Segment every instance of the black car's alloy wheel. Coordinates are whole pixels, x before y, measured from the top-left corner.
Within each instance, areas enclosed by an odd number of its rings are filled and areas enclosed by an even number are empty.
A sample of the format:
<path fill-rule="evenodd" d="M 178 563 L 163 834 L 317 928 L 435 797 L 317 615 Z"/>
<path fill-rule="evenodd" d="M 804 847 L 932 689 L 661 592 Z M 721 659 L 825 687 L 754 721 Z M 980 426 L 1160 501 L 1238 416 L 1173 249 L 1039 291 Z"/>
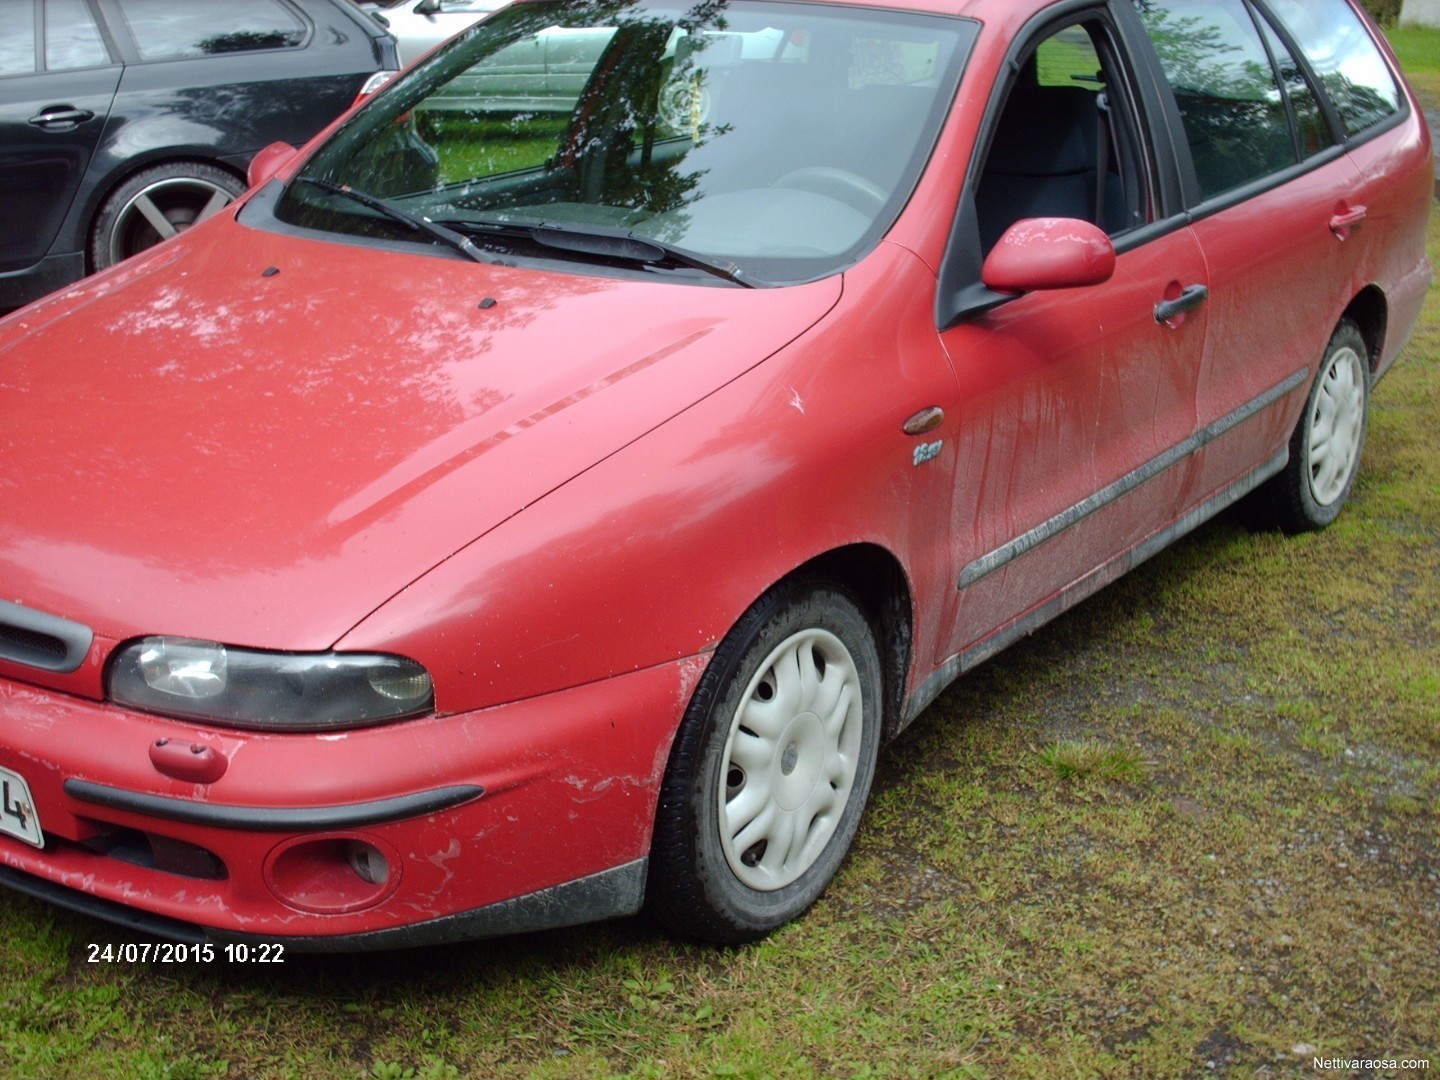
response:
<path fill-rule="evenodd" d="M 200 163 L 183 162 L 156 166 L 136 174 L 114 191 L 101 207 L 91 239 L 90 256 L 93 269 L 103 269 L 165 240 L 222 210 L 246 188 L 242 180 L 221 168 Z"/>

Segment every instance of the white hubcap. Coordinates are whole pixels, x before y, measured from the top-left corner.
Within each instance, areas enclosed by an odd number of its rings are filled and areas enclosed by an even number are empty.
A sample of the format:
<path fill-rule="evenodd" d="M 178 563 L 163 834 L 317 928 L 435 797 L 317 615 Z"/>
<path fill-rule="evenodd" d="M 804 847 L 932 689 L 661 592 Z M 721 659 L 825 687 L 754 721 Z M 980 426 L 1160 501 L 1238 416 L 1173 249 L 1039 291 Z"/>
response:
<path fill-rule="evenodd" d="M 1323 374 L 1310 418 L 1308 449 L 1311 493 L 1317 505 L 1328 506 L 1341 497 L 1357 464 L 1364 416 L 1364 381 L 1366 377 L 1362 359 L 1353 348 L 1338 349 L 1329 359 L 1329 365 Z"/>
<path fill-rule="evenodd" d="M 819 858 L 836 828 L 853 791 L 864 719 L 862 690 L 855 663 L 841 639 L 825 630 L 809 629 L 787 638 L 768 656 L 746 690 L 734 716 L 721 765 L 724 784 L 718 795 L 722 847 L 730 868 L 744 884 L 759 891 L 773 891 L 794 882 Z"/>

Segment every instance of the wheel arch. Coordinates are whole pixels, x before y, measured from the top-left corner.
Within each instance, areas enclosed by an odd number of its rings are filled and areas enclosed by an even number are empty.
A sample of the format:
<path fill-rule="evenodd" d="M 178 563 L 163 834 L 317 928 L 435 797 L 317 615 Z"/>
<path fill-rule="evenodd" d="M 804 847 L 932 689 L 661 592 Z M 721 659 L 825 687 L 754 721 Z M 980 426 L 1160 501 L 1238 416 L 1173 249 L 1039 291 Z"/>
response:
<path fill-rule="evenodd" d="M 1389 307 L 1384 293 L 1378 286 L 1371 284 L 1362 289 L 1351 301 L 1341 316 L 1341 321 L 1347 318 L 1355 322 L 1367 345 L 1367 359 L 1372 377 L 1376 374 L 1383 354 L 1389 319 Z"/>
<path fill-rule="evenodd" d="M 884 681 L 882 739 L 888 740 L 898 733 L 903 724 L 904 702 L 913 652 L 914 630 L 914 611 L 912 590 L 902 564 L 890 550 L 874 543 L 856 543 L 818 554 L 777 581 L 771 588 L 796 580 L 826 581 L 845 587 L 854 595 L 876 635 Z"/>

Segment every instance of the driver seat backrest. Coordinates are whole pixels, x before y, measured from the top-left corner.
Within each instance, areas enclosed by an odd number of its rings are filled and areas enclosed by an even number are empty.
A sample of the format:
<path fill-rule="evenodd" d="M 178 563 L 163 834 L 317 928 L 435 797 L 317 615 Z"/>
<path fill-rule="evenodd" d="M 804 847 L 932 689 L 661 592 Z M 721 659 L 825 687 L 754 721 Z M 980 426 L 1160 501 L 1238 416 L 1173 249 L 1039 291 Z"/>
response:
<path fill-rule="evenodd" d="M 976 198 L 982 249 L 987 252 L 1012 223 L 1026 218 L 1041 217 L 1079 218 L 1095 224 L 1101 116 L 1095 91 L 1077 87 L 1038 86 L 1021 81 L 1011 90 L 988 153 Z M 1106 203 L 1113 201 L 1107 189 Z"/>

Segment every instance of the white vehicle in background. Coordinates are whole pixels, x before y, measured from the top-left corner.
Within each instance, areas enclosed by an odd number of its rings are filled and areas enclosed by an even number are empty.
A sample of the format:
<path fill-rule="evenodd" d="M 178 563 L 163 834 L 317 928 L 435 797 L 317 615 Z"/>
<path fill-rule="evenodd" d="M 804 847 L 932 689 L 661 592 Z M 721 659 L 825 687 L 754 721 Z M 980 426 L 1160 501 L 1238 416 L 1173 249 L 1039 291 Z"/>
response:
<path fill-rule="evenodd" d="M 402 65 L 408 65 L 436 45 L 462 31 L 486 15 L 503 6 L 508 0 L 373 0 L 360 6 L 382 21 L 396 38 Z"/>

